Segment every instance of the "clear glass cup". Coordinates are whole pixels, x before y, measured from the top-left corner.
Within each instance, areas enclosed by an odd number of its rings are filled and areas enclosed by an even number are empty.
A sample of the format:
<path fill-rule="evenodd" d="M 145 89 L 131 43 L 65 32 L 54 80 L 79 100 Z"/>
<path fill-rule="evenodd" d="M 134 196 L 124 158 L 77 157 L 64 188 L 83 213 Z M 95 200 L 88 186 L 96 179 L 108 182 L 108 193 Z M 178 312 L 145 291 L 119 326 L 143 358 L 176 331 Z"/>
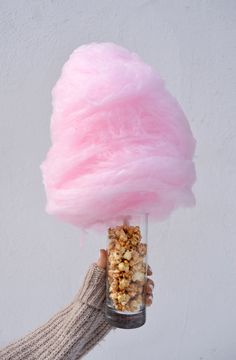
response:
<path fill-rule="evenodd" d="M 107 260 L 106 293 L 106 303 L 105 312 L 106 320 L 113 326 L 128 329 L 137 328 L 145 324 L 146 318 L 146 306 L 145 302 L 146 294 L 147 268 L 148 264 L 147 261 L 148 223 L 148 214 L 144 213 L 137 215 L 128 215 L 123 219 L 123 223 L 108 228 L 107 252 L 108 256 Z"/>

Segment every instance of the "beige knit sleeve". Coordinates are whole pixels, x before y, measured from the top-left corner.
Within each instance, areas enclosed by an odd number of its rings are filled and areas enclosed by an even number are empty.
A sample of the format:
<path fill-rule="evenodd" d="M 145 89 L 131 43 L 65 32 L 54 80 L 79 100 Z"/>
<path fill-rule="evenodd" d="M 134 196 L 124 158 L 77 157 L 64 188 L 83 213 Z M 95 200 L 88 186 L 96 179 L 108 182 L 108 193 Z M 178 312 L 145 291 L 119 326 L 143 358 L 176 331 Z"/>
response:
<path fill-rule="evenodd" d="M 80 359 L 111 331 L 110 330 L 115 328 L 108 324 L 105 318 L 104 311 L 105 301 L 105 282 L 106 270 L 98 267 L 96 263 L 92 263 L 87 272 L 82 286 L 72 302 L 57 313 L 45 324 L 18 340 L 10 344 L 6 347 L 0 350 L 0 360 L 75 360 Z"/>

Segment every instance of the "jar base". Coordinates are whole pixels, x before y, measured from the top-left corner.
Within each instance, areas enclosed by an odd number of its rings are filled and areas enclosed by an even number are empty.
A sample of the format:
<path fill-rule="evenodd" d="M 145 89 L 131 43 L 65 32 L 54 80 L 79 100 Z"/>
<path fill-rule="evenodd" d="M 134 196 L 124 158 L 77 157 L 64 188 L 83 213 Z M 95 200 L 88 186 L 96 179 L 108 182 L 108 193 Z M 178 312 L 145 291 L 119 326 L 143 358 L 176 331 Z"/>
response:
<path fill-rule="evenodd" d="M 108 323 L 113 326 L 118 328 L 129 329 L 138 328 L 144 325 L 146 321 L 146 309 L 145 307 L 139 312 L 135 314 L 125 314 L 119 313 L 115 310 L 106 306 L 105 309 L 105 316 Z"/>

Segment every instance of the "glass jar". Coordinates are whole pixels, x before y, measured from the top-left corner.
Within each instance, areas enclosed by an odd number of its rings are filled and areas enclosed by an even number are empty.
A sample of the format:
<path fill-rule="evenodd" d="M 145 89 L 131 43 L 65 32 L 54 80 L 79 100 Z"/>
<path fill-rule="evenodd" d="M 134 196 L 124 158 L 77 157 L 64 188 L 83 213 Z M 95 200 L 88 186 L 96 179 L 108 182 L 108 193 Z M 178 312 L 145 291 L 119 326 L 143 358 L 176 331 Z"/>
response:
<path fill-rule="evenodd" d="M 145 324 L 146 318 L 146 306 L 145 302 L 146 294 L 147 266 L 147 251 L 148 229 L 148 213 L 123 217 L 123 222 L 116 226 L 108 228 L 107 259 L 106 286 L 106 302 L 105 313 L 106 319 L 111 325 L 115 327 L 128 329 L 137 328 Z"/>

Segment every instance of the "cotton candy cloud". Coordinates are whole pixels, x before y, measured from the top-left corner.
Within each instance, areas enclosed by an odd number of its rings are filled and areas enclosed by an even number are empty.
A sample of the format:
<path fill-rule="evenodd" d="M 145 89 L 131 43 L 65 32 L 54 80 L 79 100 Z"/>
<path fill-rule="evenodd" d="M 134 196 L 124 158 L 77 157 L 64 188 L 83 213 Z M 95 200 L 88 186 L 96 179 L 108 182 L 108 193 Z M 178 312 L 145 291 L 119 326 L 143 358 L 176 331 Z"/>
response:
<path fill-rule="evenodd" d="M 157 71 L 143 61 L 138 55 L 112 43 L 92 43 L 75 49 L 63 67 L 59 78 L 52 91 L 51 146 L 44 161 L 40 165 L 47 199 L 46 212 L 64 221 L 84 229 L 112 226 L 128 215 L 148 213 L 152 221 L 163 220 L 179 207 L 191 207 L 195 205 L 195 199 L 192 189 L 196 176 L 193 160 L 196 143 L 185 115 L 175 98 L 168 92 L 163 81 Z"/>

